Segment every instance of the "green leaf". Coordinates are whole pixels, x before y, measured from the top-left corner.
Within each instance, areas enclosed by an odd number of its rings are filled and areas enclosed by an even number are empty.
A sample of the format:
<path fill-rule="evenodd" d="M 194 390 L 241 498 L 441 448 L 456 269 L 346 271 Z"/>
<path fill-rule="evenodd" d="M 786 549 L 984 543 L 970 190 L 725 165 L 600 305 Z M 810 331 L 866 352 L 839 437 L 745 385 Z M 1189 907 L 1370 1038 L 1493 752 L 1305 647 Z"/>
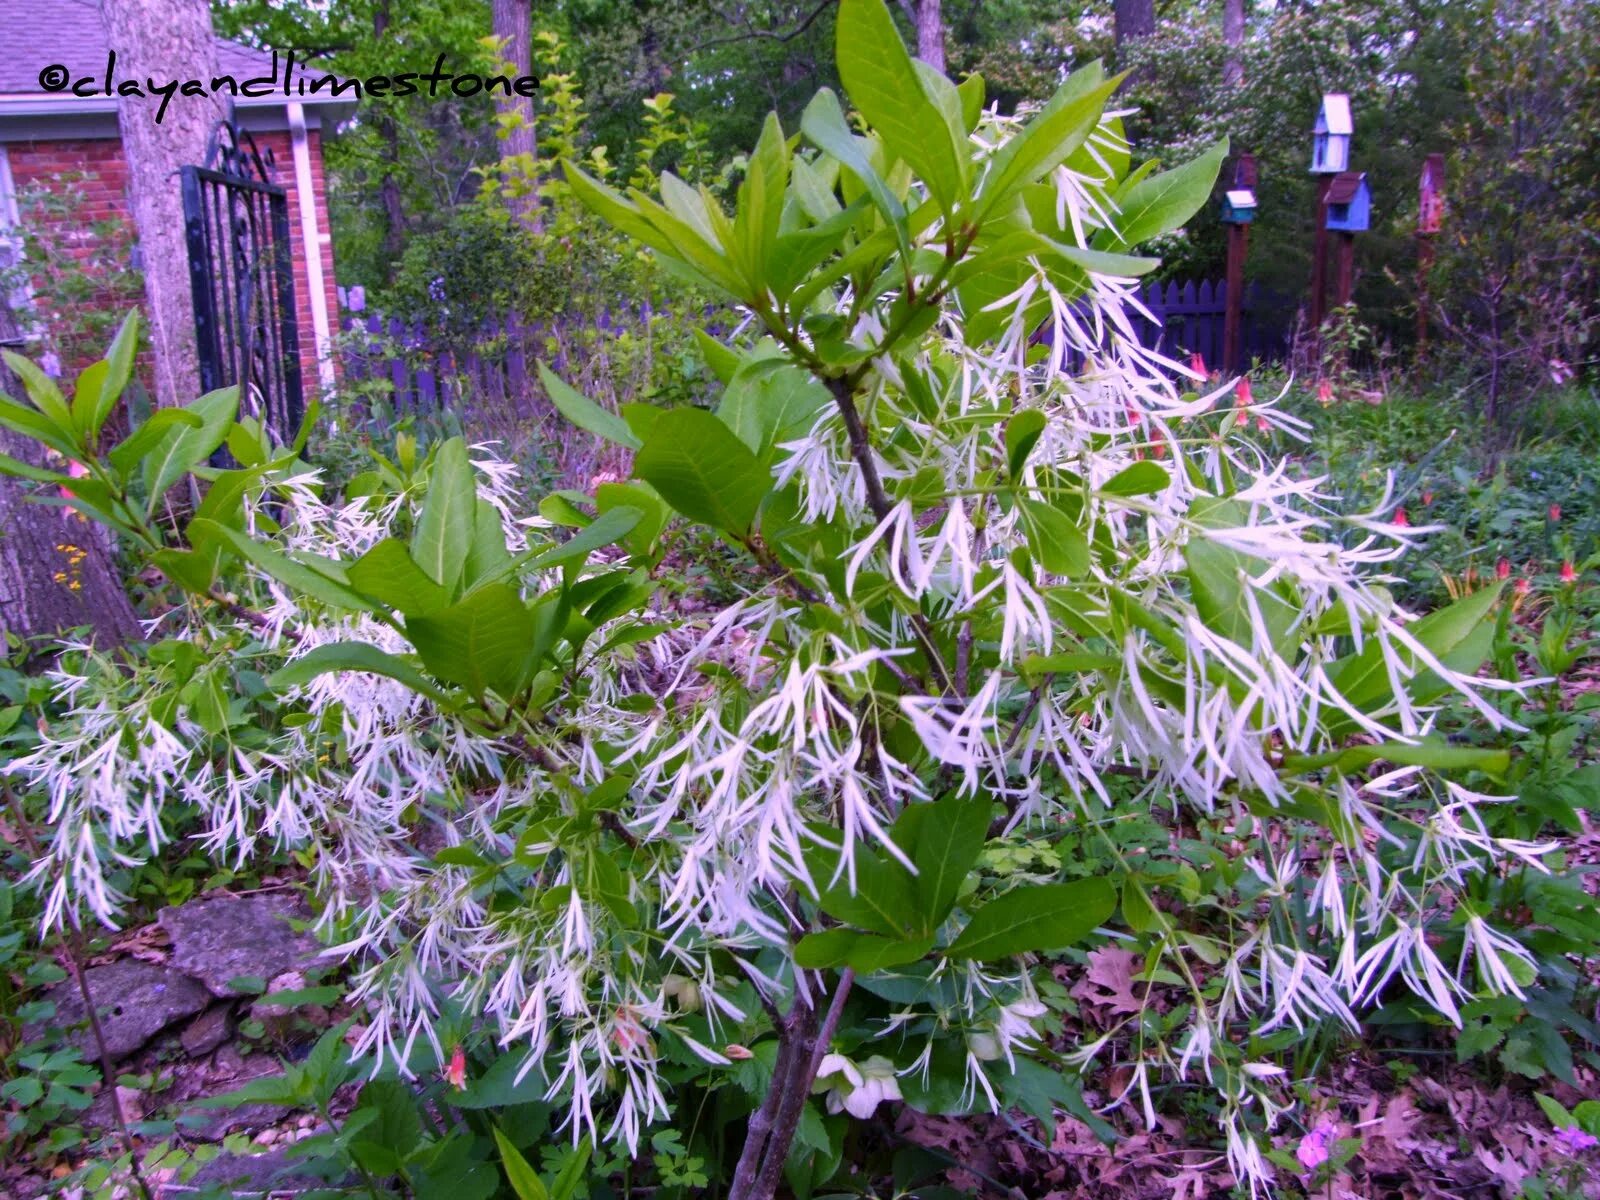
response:
<path fill-rule="evenodd" d="M 294 591 L 332 606 L 357 611 L 373 611 L 372 603 L 342 583 L 303 563 L 289 557 L 237 530 L 208 519 L 195 518 L 187 529 L 198 550 L 210 543 L 219 543 Z"/>
<path fill-rule="evenodd" d="M 906 940 L 841 928 L 806 934 L 794 947 L 795 964 L 806 969 L 827 969 L 848 966 L 861 973 L 868 973 L 906 964 L 923 958 L 933 946 L 933 937 L 928 936 Z"/>
<path fill-rule="evenodd" d="M 1280 651 L 1286 649 L 1298 612 L 1275 587 L 1258 588 L 1247 580 L 1264 574 L 1269 563 L 1194 531 L 1185 546 L 1186 572 L 1200 617 L 1209 628 L 1241 647 L 1253 646 L 1255 624 L 1244 590 L 1250 587 L 1273 644 Z M 1198 498 L 1190 506 L 1190 517 L 1203 528 L 1228 529 L 1244 527 L 1249 515 L 1243 503 L 1230 498 Z"/>
<path fill-rule="evenodd" d="M 964 196 L 969 165 L 959 95 L 949 81 L 935 75 L 943 87 L 924 77 L 906 50 L 883 0 L 841 0 L 836 20 L 837 64 L 840 80 L 854 105 L 881 137 L 888 152 L 908 164 L 948 214 Z"/>
<path fill-rule="evenodd" d="M 642 516 L 640 510 L 630 507 L 617 507 L 601 513 L 594 521 L 566 541 L 552 548 L 527 552 L 513 563 L 519 570 L 542 570 L 585 558 L 594 550 L 613 543 L 628 534 L 639 522 Z"/>
<path fill-rule="evenodd" d="M 221 446 L 237 414 L 239 388 L 232 386 L 215 390 L 184 406 L 185 410 L 199 417 L 201 424 L 197 427 L 184 423 L 171 430 L 143 460 L 148 512 L 160 503 L 167 490 L 193 468 L 203 462 Z"/>
<path fill-rule="evenodd" d="M 1224 138 L 1194 160 L 1171 170 L 1148 176 L 1121 189 L 1115 198 L 1117 209 L 1114 227 L 1100 230 L 1093 239 L 1095 249 L 1120 252 L 1178 228 L 1198 212 L 1208 202 L 1229 147 L 1228 139 Z"/>
<path fill-rule="evenodd" d="M 1409 633 L 1448 669 L 1469 675 L 1475 672 L 1487 656 L 1494 632 L 1490 614 L 1503 589 L 1503 582 L 1473 592 L 1445 607 L 1438 609 L 1408 626 Z M 1371 636 L 1361 651 L 1328 665 L 1328 678 L 1353 706 L 1364 712 L 1380 708 L 1392 699 L 1389 678 L 1381 645 Z M 1445 687 L 1443 682 L 1427 671 L 1411 681 L 1412 698 L 1423 699 Z M 1341 716 L 1329 716 L 1329 732 L 1338 732 L 1354 726 L 1353 719 Z M 1412 662 L 1415 656 L 1400 646 L 1395 651 L 1403 662 Z"/>
<path fill-rule="evenodd" d="M 1088 573 L 1091 561 L 1089 544 L 1085 535 L 1071 519 L 1057 507 L 1041 501 L 1026 499 L 1020 501 L 1030 549 L 1047 571 L 1060 576 L 1076 577 Z"/>
<path fill-rule="evenodd" d="M 343 642 L 320 646 L 294 659 L 267 677 L 267 685 L 276 693 L 291 687 L 301 686 L 324 673 L 350 671 L 374 674 L 393 679 L 442 704 L 447 703 L 447 697 L 414 666 L 402 659 L 371 644 L 358 642 Z"/>
<path fill-rule="evenodd" d="M 76 434 L 70 429 L 63 430 L 47 417 L 31 408 L 16 403 L 4 394 L 0 392 L 0 425 L 51 448 L 70 460 L 82 453 L 76 444 Z"/>
<path fill-rule="evenodd" d="M 520 1200 L 550 1200 L 549 1193 L 539 1176 L 525 1158 L 496 1125 L 493 1132 L 507 1179 Z"/>
<path fill-rule="evenodd" d="M 438 678 L 465 686 L 478 696 L 490 691 L 511 699 L 527 682 L 533 663 L 535 622 L 517 591 L 504 584 L 488 584 L 467 595 L 464 599 L 434 614 L 407 618 L 406 632 L 429 671 Z"/>
<path fill-rule="evenodd" d="M 1164 467 L 1150 460 L 1143 460 L 1129 465 L 1103 484 L 1098 489 L 1102 495 L 1128 497 L 1158 493 L 1165 490 L 1171 482 L 1170 476 Z"/>
<path fill-rule="evenodd" d="M 806 436 L 821 410 L 832 400 L 826 388 L 808 371 L 776 359 L 758 359 L 741 367 L 729 382 L 717 409 L 717 416 L 765 463 L 772 458 L 776 445 Z"/>
<path fill-rule="evenodd" d="M 347 577 L 351 587 L 406 615 L 427 615 L 444 607 L 451 601 L 449 592 L 427 576 L 413 560 L 405 544 L 394 538 L 385 538 L 348 567 Z"/>
<path fill-rule="evenodd" d="M 554 406 L 573 425 L 613 443 L 635 450 L 640 448 L 641 443 L 620 416 L 602 407 L 560 379 L 541 361 L 537 366 L 541 381 Z"/>
<path fill-rule="evenodd" d="M 1097 878 L 1071 882 L 1018 887 L 981 906 L 946 953 L 948 957 L 988 961 L 1024 953 L 1058 950 L 1079 942 L 1111 916 L 1117 905 L 1117 892 L 1105 879 Z"/>
<path fill-rule="evenodd" d="M 1136 933 L 1145 933 L 1156 926 L 1158 918 L 1157 914 L 1144 890 L 1141 881 L 1130 876 L 1123 884 L 1121 891 L 1121 904 L 1124 921 Z"/>
<path fill-rule="evenodd" d="M 836 160 L 859 181 L 892 228 L 902 257 L 910 260 L 910 247 L 905 208 L 873 166 L 862 139 L 858 139 L 850 130 L 836 96 L 830 89 L 823 88 L 816 94 L 802 115 L 802 132 L 815 145 Z"/>
<path fill-rule="evenodd" d="M 89 419 L 85 429 L 86 436 L 91 442 L 95 439 L 125 390 L 131 377 L 138 349 L 142 319 L 139 311 L 136 307 L 130 311 L 120 327 L 104 359 L 107 369 L 99 383 L 98 394 L 88 399 L 93 408 L 88 412 Z M 82 378 L 79 378 L 74 405 L 85 399 Z"/>
<path fill-rule="evenodd" d="M 649 482 L 678 513 L 742 537 L 752 528 L 761 502 L 771 487 L 771 478 L 748 447 L 716 416 L 698 408 L 679 408 L 662 413 L 633 463 L 635 476 Z"/>
<path fill-rule="evenodd" d="M 431 467 L 427 492 L 411 543 L 411 557 L 427 576 L 451 594 L 457 589 L 473 539 L 473 530 L 477 507 L 476 482 L 463 437 L 452 437 L 441 446 Z"/>
<path fill-rule="evenodd" d="M 112 466 L 125 475 L 130 474 L 137 464 L 170 434 L 174 426 L 181 425 L 193 429 L 200 429 L 204 423 L 199 415 L 184 408 L 163 408 L 155 411 L 126 438 L 108 452 L 107 457 Z"/>
<path fill-rule="evenodd" d="M 819 905 L 827 914 L 840 922 L 899 941 L 929 931 L 922 917 L 911 874 L 902 863 L 875 852 L 863 842 L 854 847 L 854 887 L 848 869 L 841 869 L 839 850 L 829 843 L 815 842 L 806 850 L 806 863 L 812 879 L 820 890 Z"/>
<path fill-rule="evenodd" d="M 1029 454 L 1046 427 L 1046 419 L 1042 410 L 1031 408 L 1015 413 L 1006 424 L 1005 437 L 1008 471 L 1013 480 L 1018 478 Z"/>
<path fill-rule="evenodd" d="M 473 538 L 464 566 L 464 586 L 469 590 L 481 583 L 505 577 L 511 568 L 512 559 L 505 542 L 505 533 L 499 510 L 486 500 L 478 498 L 473 528 Z"/>
<path fill-rule="evenodd" d="M 992 806 L 988 798 L 951 795 L 930 803 L 908 805 L 895 824 L 892 835 L 918 869 L 912 885 L 924 918 L 923 928 L 931 934 L 946 917 L 986 843 Z"/>
<path fill-rule="evenodd" d="M 571 1200 L 579 1185 L 583 1181 L 592 1153 L 592 1143 L 586 1135 L 576 1151 L 569 1158 L 550 1186 L 550 1200 Z"/>
<path fill-rule="evenodd" d="M 37 410 L 63 432 L 77 441 L 77 430 L 69 407 L 55 382 L 34 362 L 11 351 L 0 352 L 0 358 L 23 383 L 26 394 Z"/>
<path fill-rule="evenodd" d="M 1286 755 L 1280 770 L 1287 774 L 1299 774 L 1326 768 L 1348 773 L 1375 762 L 1382 761 L 1404 766 L 1420 766 L 1442 771 L 1476 769 L 1493 776 L 1503 775 L 1510 765 L 1509 751 L 1502 749 L 1455 746 L 1438 740 L 1426 739 L 1418 743 L 1388 742 L 1355 746 L 1314 756 Z"/>
<path fill-rule="evenodd" d="M 1081 146 L 1097 126 L 1107 99 L 1121 82 L 1121 76 L 1106 81 L 1098 61 L 1072 73 L 1040 112 L 993 156 L 980 191 L 977 219 L 981 223 L 1001 208 L 1017 191 L 1048 173 Z"/>

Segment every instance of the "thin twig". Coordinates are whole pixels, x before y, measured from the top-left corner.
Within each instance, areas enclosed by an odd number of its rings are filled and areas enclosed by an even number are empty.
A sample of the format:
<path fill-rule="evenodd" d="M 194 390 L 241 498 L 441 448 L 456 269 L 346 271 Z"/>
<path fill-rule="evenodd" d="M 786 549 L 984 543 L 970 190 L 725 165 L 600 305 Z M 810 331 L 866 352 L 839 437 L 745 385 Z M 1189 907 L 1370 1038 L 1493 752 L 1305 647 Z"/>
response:
<path fill-rule="evenodd" d="M 144 1200 L 153 1200 L 153 1193 L 143 1175 L 136 1146 L 116 1094 L 116 1075 L 96 1003 L 88 985 L 77 942 L 78 930 L 64 931 L 62 942 L 87 1014 L 92 1036 L 97 1046 L 111 1113 L 129 1160 L 129 1170 Z M 11 809 L 28 853 L 36 860 L 43 857 L 42 850 L 33 834 L 31 825 L 19 799 L 8 784 L 1 785 L 7 806 Z"/>

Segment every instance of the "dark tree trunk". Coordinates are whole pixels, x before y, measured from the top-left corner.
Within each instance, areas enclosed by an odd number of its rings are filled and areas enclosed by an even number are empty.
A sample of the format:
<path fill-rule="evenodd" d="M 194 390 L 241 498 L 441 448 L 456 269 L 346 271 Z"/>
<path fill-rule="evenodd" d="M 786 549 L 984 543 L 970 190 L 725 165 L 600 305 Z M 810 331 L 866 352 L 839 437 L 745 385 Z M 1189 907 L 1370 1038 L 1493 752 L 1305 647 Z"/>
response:
<path fill-rule="evenodd" d="M 1147 37 L 1155 32 L 1155 19 L 1154 0 L 1114 0 L 1114 16 L 1115 42 L 1118 47 L 1129 41 Z"/>
<path fill-rule="evenodd" d="M 22 637 L 44 635 L 79 626 L 90 626 L 97 644 L 112 645 L 141 636 L 134 611 L 111 560 L 107 537 L 100 527 L 63 508 L 32 502 L 27 496 L 41 485 L 0 476 L 0 646 L 8 633 Z M 0 428 L 0 452 L 37 466 L 47 465 L 37 444 Z M 19 382 L 0 365 L 0 389 L 22 401 Z"/>
<path fill-rule="evenodd" d="M 1245 0 L 1224 0 L 1223 17 L 1223 39 L 1227 50 L 1223 74 L 1224 85 L 1237 88 L 1243 81 L 1243 69 L 1241 53 L 1244 37 L 1245 11 Z"/>
<path fill-rule="evenodd" d="M 160 101 L 127 95 L 118 99 L 118 121 L 128 170 L 131 207 L 140 248 L 147 305 L 149 340 L 154 356 L 157 401 L 164 407 L 189 402 L 199 394 L 200 382 L 179 174 L 181 166 L 202 164 L 210 134 L 223 110 L 216 98 L 174 96 L 157 124 Z M 205 0 L 103 0 L 102 16 L 111 45 L 117 49 L 119 72 L 124 79 L 167 78 L 180 70 L 184 77 L 209 79 L 219 74 L 209 11 Z"/>
<path fill-rule="evenodd" d="M 537 231 L 541 225 L 537 190 L 537 141 L 533 98 L 514 94 L 507 96 L 496 90 L 497 113 L 509 124 L 501 145 L 501 161 L 508 167 L 504 174 L 512 187 L 507 196 L 507 204 L 513 216 L 527 229 Z M 500 55 L 509 65 L 508 74 L 513 78 L 531 74 L 531 0 L 492 0 L 491 14 L 493 35 L 500 41 Z"/>
<path fill-rule="evenodd" d="M 405 218 L 399 183 L 395 173 L 399 159 L 399 139 L 397 126 L 393 118 L 385 113 L 378 118 L 378 129 L 383 142 L 385 168 L 380 181 L 380 199 L 385 220 L 383 244 L 391 283 L 402 253 Z M 373 15 L 374 40 L 382 43 L 391 19 L 388 2 L 377 5 Z"/>

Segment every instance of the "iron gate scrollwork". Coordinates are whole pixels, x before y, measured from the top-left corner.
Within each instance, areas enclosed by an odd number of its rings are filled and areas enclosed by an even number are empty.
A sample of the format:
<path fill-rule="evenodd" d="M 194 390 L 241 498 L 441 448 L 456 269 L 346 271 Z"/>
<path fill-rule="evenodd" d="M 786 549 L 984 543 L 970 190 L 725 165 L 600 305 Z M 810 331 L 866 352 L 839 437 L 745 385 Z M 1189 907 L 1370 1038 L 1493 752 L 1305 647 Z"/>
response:
<path fill-rule="evenodd" d="M 240 414 L 258 418 L 276 442 L 290 442 L 304 413 L 287 194 L 269 178 L 270 149 L 264 158 L 251 136 L 230 117 L 219 122 L 210 139 L 204 165 L 182 167 L 181 182 L 202 391 L 240 385 Z"/>

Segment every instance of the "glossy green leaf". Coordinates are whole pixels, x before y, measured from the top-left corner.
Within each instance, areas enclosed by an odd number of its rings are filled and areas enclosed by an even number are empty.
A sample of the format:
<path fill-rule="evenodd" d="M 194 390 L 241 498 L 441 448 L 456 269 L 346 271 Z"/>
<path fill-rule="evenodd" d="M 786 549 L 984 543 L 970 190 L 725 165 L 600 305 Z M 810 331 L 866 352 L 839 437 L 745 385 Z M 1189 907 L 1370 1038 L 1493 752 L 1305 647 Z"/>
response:
<path fill-rule="evenodd" d="M 204 423 L 198 414 L 183 408 L 163 408 L 155 411 L 126 438 L 111 449 L 106 456 L 111 465 L 124 475 L 130 475 L 144 457 L 151 452 L 179 425 L 194 429 L 200 429 Z"/>
<path fill-rule="evenodd" d="M 1008 471 L 1013 480 L 1019 477 L 1028 456 L 1044 431 L 1047 423 L 1043 412 L 1035 407 L 1014 413 L 1007 423 L 1005 437 Z"/>
<path fill-rule="evenodd" d="M 759 359 L 742 366 L 729 382 L 716 414 L 763 463 L 770 461 L 777 445 L 804 437 L 810 430 L 820 412 L 832 402 L 828 391 L 810 372 L 776 359 Z"/>
<path fill-rule="evenodd" d="M 641 443 L 621 417 L 602 407 L 560 379 L 541 361 L 537 366 L 541 381 L 554 406 L 572 424 L 616 444 L 635 450 L 639 449 Z"/>
<path fill-rule="evenodd" d="M 1228 150 L 1228 140 L 1224 138 L 1198 157 L 1172 170 L 1150 175 L 1120 190 L 1115 199 L 1118 210 L 1113 228 L 1101 230 L 1093 240 L 1096 249 L 1120 252 L 1180 227 L 1207 204 Z"/>
<path fill-rule="evenodd" d="M 197 518 L 189 523 L 188 531 L 198 550 L 210 543 L 217 543 L 264 572 L 293 591 L 335 607 L 358 611 L 373 611 L 371 602 L 341 582 L 299 561 L 277 551 L 238 530 L 209 519 Z"/>
<path fill-rule="evenodd" d="M 493 1128 L 494 1139 L 500 1154 L 502 1166 L 508 1181 L 519 1200 L 550 1200 L 549 1193 L 540 1177 L 526 1159 L 496 1124 Z"/>
<path fill-rule="evenodd" d="M 394 537 L 379 542 L 348 567 L 347 577 L 351 587 L 406 615 L 426 615 L 443 608 L 451 601 L 449 592 L 431 579 L 415 562 L 405 544 Z"/>
<path fill-rule="evenodd" d="M 852 134 L 836 95 L 825 87 L 809 103 L 802 116 L 802 132 L 813 144 L 833 158 L 861 184 L 890 225 L 902 255 L 909 259 L 910 247 L 905 208 L 872 164 L 863 141 Z"/>
<path fill-rule="evenodd" d="M 1161 465 L 1148 459 L 1131 464 L 1120 471 L 1098 488 L 1102 495 L 1129 497 L 1159 493 L 1170 485 L 1171 477 Z"/>
<path fill-rule="evenodd" d="M 980 193 L 977 218 L 981 222 L 1000 210 L 1023 187 L 1044 176 L 1078 148 L 1096 128 L 1107 100 L 1121 82 L 1121 76 L 1106 80 L 1098 61 L 1072 73 L 1040 112 L 992 157 Z"/>
<path fill-rule="evenodd" d="M 770 477 L 752 452 L 718 417 L 701 409 L 681 408 L 662 413 L 635 460 L 634 475 L 650 483 L 669 505 L 685 516 L 743 537 L 752 528 L 760 503 L 772 486 Z"/>
<path fill-rule="evenodd" d="M 933 940 L 931 936 L 909 939 L 901 939 L 840 928 L 808 934 L 800 939 L 794 950 L 795 964 L 806 969 L 827 969 L 848 966 L 860 973 L 868 973 L 914 962 L 924 957 L 932 948 Z"/>
<path fill-rule="evenodd" d="M 837 70 L 847 95 L 882 140 L 889 153 L 907 163 L 947 213 L 952 211 L 964 194 L 969 165 L 959 95 L 949 81 L 935 74 L 938 83 L 926 79 L 906 50 L 884 0 L 841 0 L 836 20 Z"/>
<path fill-rule="evenodd" d="M 1117 892 L 1106 879 L 1096 878 L 1079 881 L 1017 887 L 981 906 L 946 953 L 947 957 L 990 961 L 1023 953 L 1059 950 L 1076 944 L 1109 919 L 1117 906 Z"/>
<path fill-rule="evenodd" d="M 454 436 L 440 446 L 430 470 L 427 491 L 411 542 L 411 558 L 430 579 L 452 594 L 460 581 L 472 540 L 477 507 L 476 482 L 464 439 Z"/>
<path fill-rule="evenodd" d="M 1026 499 L 1019 502 L 1022 509 L 1029 547 L 1036 559 L 1050 573 L 1067 577 L 1078 577 L 1087 573 L 1091 564 L 1090 548 L 1087 538 L 1077 524 L 1058 508 L 1042 501 Z"/>
<path fill-rule="evenodd" d="M 506 699 L 515 695 L 526 683 L 532 672 L 536 623 L 518 593 L 506 584 L 488 584 L 468 594 L 460 601 L 433 614 L 407 618 L 406 632 L 426 667 L 437 678 L 462 685 L 478 696 L 491 690 Z"/>
<path fill-rule="evenodd" d="M 182 408 L 200 418 L 200 425 L 180 424 L 169 430 L 143 459 L 147 501 L 152 510 L 162 501 L 167 490 L 193 468 L 202 464 L 222 445 L 238 411 L 238 387 L 231 386 L 209 392 Z"/>

